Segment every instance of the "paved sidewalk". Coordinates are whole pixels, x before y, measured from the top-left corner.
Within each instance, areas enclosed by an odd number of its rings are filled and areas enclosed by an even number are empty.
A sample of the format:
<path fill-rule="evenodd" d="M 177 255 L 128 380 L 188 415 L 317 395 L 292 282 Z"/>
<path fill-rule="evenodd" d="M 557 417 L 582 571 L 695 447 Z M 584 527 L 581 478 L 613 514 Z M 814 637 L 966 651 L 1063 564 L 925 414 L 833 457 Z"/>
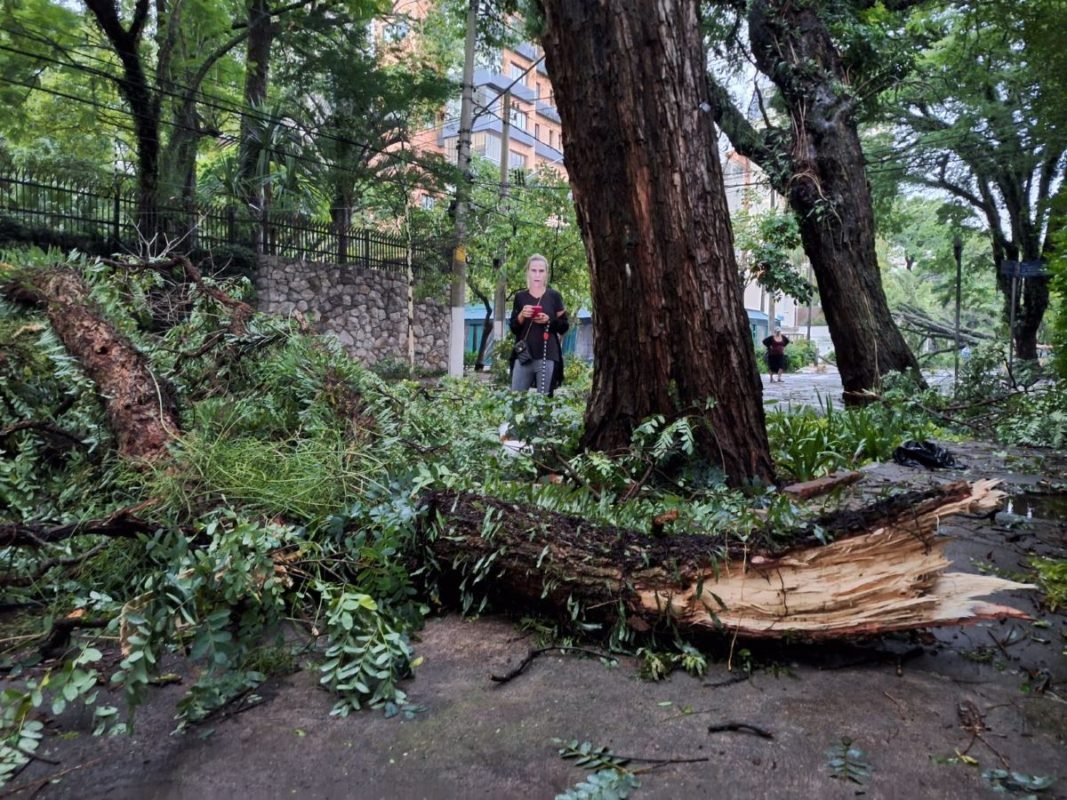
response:
<path fill-rule="evenodd" d="M 791 373 L 784 376 L 784 381 L 770 383 L 768 375 L 762 374 L 764 405 L 770 407 L 797 407 L 806 405 L 821 410 L 829 401 L 836 410 L 843 407 L 841 379 L 835 367 L 827 367 L 824 372 L 807 371 Z M 953 380 L 952 371 L 937 371 L 925 372 L 924 376 L 930 386 L 945 392 L 951 392 Z"/>

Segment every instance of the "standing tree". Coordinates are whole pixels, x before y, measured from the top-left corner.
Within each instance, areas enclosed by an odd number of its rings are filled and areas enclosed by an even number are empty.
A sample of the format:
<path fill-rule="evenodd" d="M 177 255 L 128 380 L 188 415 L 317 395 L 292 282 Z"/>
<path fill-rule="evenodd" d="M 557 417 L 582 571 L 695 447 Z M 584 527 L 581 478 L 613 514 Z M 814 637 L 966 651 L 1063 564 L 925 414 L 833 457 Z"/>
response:
<path fill-rule="evenodd" d="M 121 73 L 113 76 L 119 92 L 128 107 L 133 124 L 137 157 L 138 213 L 142 235 L 149 237 L 163 229 L 160 207 L 164 193 L 191 197 L 197 144 L 204 131 L 199 124 L 196 110 L 202 85 L 214 65 L 245 39 L 247 31 L 231 32 L 228 25 L 213 26 L 221 38 L 188 42 L 185 34 L 200 28 L 183 19 L 181 3 L 135 1 L 127 23 L 123 21 L 120 5 L 114 0 L 83 0 L 119 64 Z M 172 99 L 172 134 L 164 157 L 164 106 L 167 99 Z M 146 34 L 154 36 L 154 43 L 146 42 Z M 196 57 L 195 66 L 188 61 Z"/>
<path fill-rule="evenodd" d="M 1013 340 L 1020 359 L 1037 359 L 1037 333 L 1050 299 L 1047 277 L 1023 279 L 1012 314 L 1012 280 L 1002 268 L 1006 261 L 1037 261 L 1049 252 L 1053 229 L 1051 197 L 1064 176 L 1067 135 L 1062 104 L 1063 94 L 1034 63 L 1041 51 L 1031 52 L 1025 33 L 1027 16 L 1043 11 L 1049 30 L 1058 29 L 1054 22 L 1067 23 L 1063 4 L 1031 0 L 1022 3 L 1000 4 L 964 13 L 958 10 L 937 15 L 927 24 L 940 32 L 940 42 L 921 59 L 913 79 L 894 90 L 886 100 L 885 114 L 896 126 L 897 135 L 888 162 L 902 171 L 906 182 L 937 190 L 971 207 L 988 229 L 999 288 L 1003 292 L 1005 321 L 1014 316 Z"/>
<path fill-rule="evenodd" d="M 710 428 L 701 445 L 707 457 L 721 465 L 732 484 L 773 478 L 761 398 L 761 387 L 744 309 L 720 165 L 706 154 L 715 150 L 715 133 L 704 72 L 705 58 L 695 0 L 621 0 L 611 5 L 584 0 L 544 0 L 544 49 L 565 134 L 564 151 L 591 270 L 591 291 L 596 310 L 595 367 L 592 396 L 586 413 L 584 443 L 589 448 L 608 450 L 628 445 L 632 431 L 645 416 L 705 413 Z"/>
<path fill-rule="evenodd" d="M 309 149 L 316 163 L 316 180 L 328 196 L 330 217 L 338 235 L 338 260 L 344 263 L 350 257 L 348 233 L 361 206 L 361 197 L 393 170 L 416 167 L 420 159 L 402 146 L 410 141 L 411 131 L 444 103 L 452 85 L 429 65 L 398 52 L 384 58 L 380 46 L 357 20 L 350 19 L 333 27 L 310 27 L 287 35 L 283 49 L 285 61 L 276 71 L 286 106 L 300 109 L 298 123 L 308 131 Z"/>
<path fill-rule="evenodd" d="M 787 198 L 798 219 L 803 247 L 813 268 L 847 398 L 875 387 L 884 373 L 908 370 L 918 377 L 918 366 L 889 311 L 881 283 L 876 254 L 874 220 L 856 118 L 858 107 L 876 88 L 893 79 L 900 60 L 872 58 L 869 50 L 849 46 L 843 53 L 832 34 L 829 20 L 852 16 L 854 33 L 859 27 L 858 14 L 873 4 L 865 0 L 837 3 L 801 3 L 790 0 L 725 0 L 714 5 L 746 10 L 751 56 L 759 70 L 773 82 L 787 114 L 787 126 L 773 125 L 765 114 L 765 127 L 759 130 L 732 102 L 724 86 L 710 76 L 718 121 L 738 152 L 753 159 L 767 175 L 773 188 Z M 915 3 L 904 0 L 885 4 L 899 9 Z"/>

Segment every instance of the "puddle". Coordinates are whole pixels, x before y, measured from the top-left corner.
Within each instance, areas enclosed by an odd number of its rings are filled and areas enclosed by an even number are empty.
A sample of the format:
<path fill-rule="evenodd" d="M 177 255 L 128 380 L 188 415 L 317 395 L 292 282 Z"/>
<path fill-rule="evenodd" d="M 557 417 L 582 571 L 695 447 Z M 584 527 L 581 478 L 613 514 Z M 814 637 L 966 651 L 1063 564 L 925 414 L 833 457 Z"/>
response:
<path fill-rule="evenodd" d="M 1067 521 L 1067 493 L 1034 494 L 1028 493 L 1009 496 L 1002 513 L 1029 519 L 1036 519 L 1061 522 Z"/>

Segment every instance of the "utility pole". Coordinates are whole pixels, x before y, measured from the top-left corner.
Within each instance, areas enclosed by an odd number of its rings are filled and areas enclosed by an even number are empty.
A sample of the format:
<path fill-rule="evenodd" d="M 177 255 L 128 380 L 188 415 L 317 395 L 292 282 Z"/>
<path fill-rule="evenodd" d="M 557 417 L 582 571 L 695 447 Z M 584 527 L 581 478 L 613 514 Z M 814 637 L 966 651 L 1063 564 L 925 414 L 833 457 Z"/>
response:
<path fill-rule="evenodd" d="M 955 348 L 954 371 L 954 391 L 958 383 L 960 354 L 960 326 L 961 304 L 961 283 L 963 243 L 961 235 L 957 233 L 954 238 L 953 245 L 953 251 L 956 264 L 955 297 Z"/>
<path fill-rule="evenodd" d="M 812 316 L 812 305 L 813 292 L 809 297 L 807 305 L 807 338 L 810 343 L 811 340 Z M 812 267 L 809 260 L 807 267 L 807 277 L 808 283 L 814 285 L 812 270 Z"/>
<path fill-rule="evenodd" d="M 462 376 L 464 364 L 466 285 L 466 221 L 470 188 L 470 158 L 473 115 L 473 86 L 478 0 L 470 0 L 467 23 L 458 144 L 457 163 L 459 174 L 459 182 L 456 188 L 456 199 L 454 223 L 455 239 L 452 261 L 452 277 L 450 303 L 451 309 L 448 369 L 449 376 Z"/>
<path fill-rule="evenodd" d="M 509 90 L 504 93 L 502 101 L 502 129 L 500 167 L 500 198 L 501 204 L 505 209 L 509 191 L 508 177 L 510 164 L 510 124 L 511 94 Z M 504 320 L 505 316 L 506 288 L 505 276 L 506 272 L 506 244 L 499 262 L 499 268 L 494 303 L 494 336 L 497 341 L 502 341 L 505 336 L 505 329 Z"/>

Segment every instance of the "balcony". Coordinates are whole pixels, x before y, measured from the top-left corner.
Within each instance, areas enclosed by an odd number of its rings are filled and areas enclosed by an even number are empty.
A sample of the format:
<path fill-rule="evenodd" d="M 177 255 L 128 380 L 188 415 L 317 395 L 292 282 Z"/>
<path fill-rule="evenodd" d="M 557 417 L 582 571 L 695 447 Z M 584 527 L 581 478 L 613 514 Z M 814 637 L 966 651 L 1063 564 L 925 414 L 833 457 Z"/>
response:
<path fill-rule="evenodd" d="M 536 95 L 534 90 L 520 83 L 513 83 L 514 79 L 501 73 L 485 69 L 477 69 L 474 74 L 474 87 L 480 87 L 484 86 L 501 94 L 509 87 L 513 96 L 530 103 L 534 102 Z"/>
<path fill-rule="evenodd" d="M 538 158 L 554 163 L 564 164 L 562 151 L 536 140 L 531 134 L 511 126 L 510 137 L 512 142 L 531 147 Z M 499 118 L 491 115 L 485 115 L 474 121 L 472 133 L 490 132 L 502 138 L 503 124 Z M 458 135 L 459 123 L 454 121 L 443 126 L 437 143 L 444 148 L 446 153 L 454 154 L 456 142 Z"/>
<path fill-rule="evenodd" d="M 539 115 L 560 124 L 561 120 L 556 107 L 550 103 L 541 101 L 537 101 L 535 105 L 535 111 Z"/>

